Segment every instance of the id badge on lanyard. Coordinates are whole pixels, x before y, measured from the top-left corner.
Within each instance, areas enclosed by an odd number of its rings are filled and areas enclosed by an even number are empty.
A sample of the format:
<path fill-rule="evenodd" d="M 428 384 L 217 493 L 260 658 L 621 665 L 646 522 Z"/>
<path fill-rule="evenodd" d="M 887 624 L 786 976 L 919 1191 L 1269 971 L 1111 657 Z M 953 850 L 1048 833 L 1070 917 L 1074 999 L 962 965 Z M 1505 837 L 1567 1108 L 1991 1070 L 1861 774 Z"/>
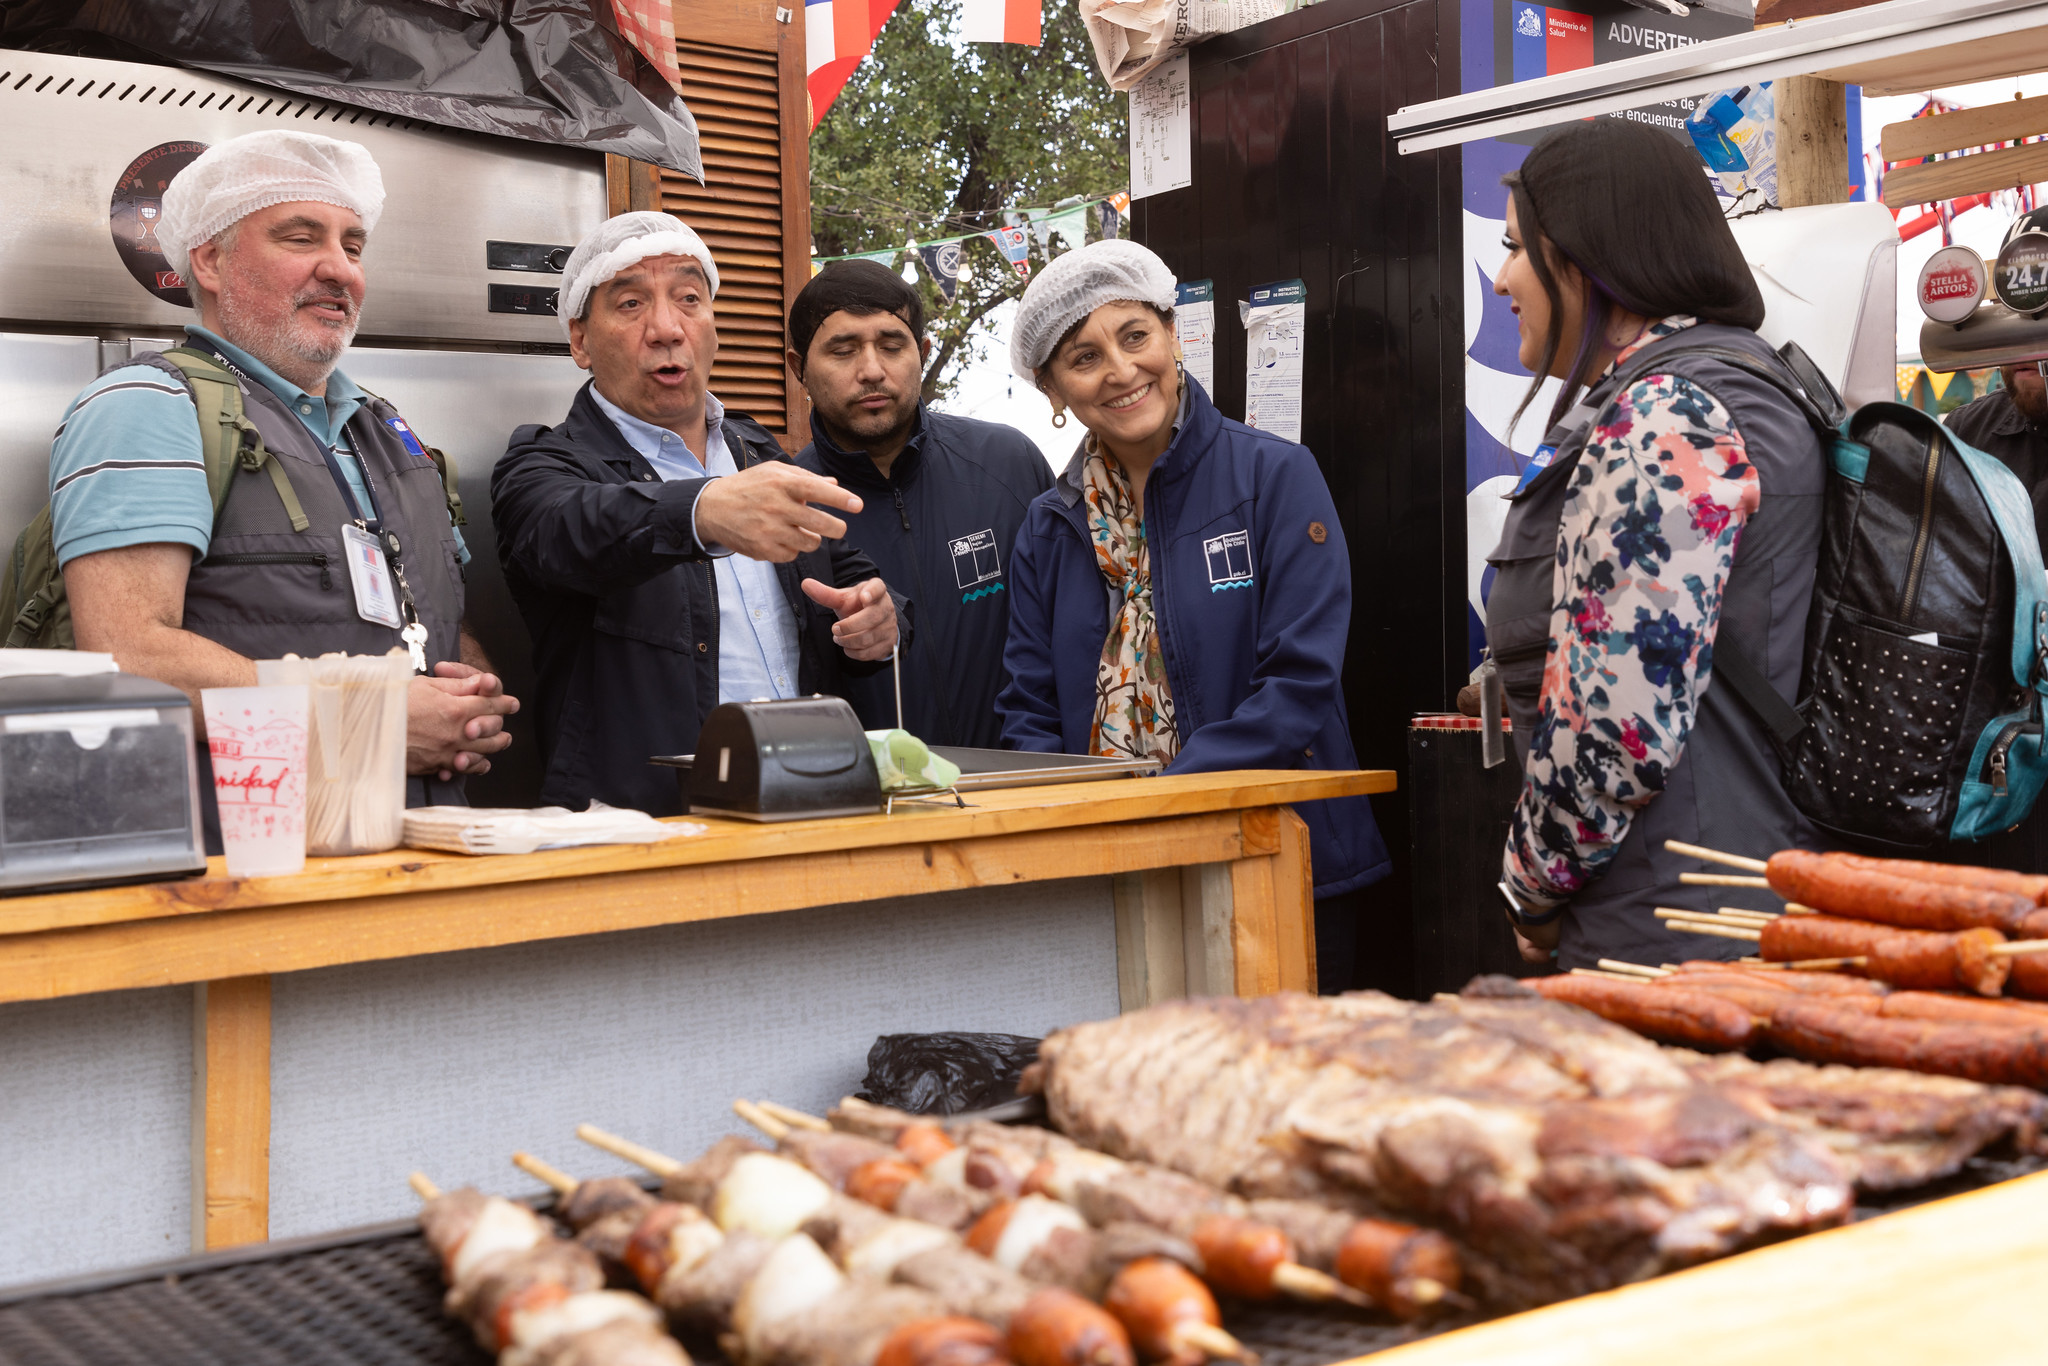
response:
<path fill-rule="evenodd" d="M 364 528 L 353 523 L 345 523 L 341 530 L 358 615 L 365 621 L 395 629 L 404 625 L 385 552 L 377 537 Z"/>
<path fill-rule="evenodd" d="M 1538 447 L 1531 457 L 1509 497 L 1513 497 L 1522 493 L 1546 469 L 1554 462 L 1558 452 L 1557 444 L 1547 443 Z"/>

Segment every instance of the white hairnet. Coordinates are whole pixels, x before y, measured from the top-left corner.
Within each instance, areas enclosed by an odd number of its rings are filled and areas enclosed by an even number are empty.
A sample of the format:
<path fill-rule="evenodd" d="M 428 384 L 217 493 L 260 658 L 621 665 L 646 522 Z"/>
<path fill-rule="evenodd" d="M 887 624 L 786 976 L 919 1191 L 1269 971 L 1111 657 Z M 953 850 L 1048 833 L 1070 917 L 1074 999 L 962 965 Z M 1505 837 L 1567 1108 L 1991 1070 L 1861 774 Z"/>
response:
<path fill-rule="evenodd" d="M 1176 278 L 1157 254 L 1134 241 L 1107 238 L 1055 257 L 1028 285 L 1016 310 L 1011 347 L 1011 363 L 1017 375 L 1033 381 L 1064 334 L 1104 303 L 1135 300 L 1170 312 L 1176 299 Z"/>
<path fill-rule="evenodd" d="M 289 130 L 265 130 L 239 136 L 209 148 L 172 180 L 164 195 L 157 239 L 169 264 L 181 276 L 189 278 L 189 252 L 255 211 L 285 203 L 315 201 L 350 209 L 360 217 L 366 232 L 375 230 L 386 195 L 379 168 L 363 145 L 316 134 Z"/>
<path fill-rule="evenodd" d="M 558 309 L 565 331 L 571 319 L 585 318 L 592 293 L 628 267 L 646 259 L 670 255 L 694 257 L 702 266 L 711 296 L 715 298 L 720 278 L 710 250 L 695 231 L 673 215 L 652 211 L 633 211 L 605 220 L 576 246 L 564 268 L 564 284 Z"/>

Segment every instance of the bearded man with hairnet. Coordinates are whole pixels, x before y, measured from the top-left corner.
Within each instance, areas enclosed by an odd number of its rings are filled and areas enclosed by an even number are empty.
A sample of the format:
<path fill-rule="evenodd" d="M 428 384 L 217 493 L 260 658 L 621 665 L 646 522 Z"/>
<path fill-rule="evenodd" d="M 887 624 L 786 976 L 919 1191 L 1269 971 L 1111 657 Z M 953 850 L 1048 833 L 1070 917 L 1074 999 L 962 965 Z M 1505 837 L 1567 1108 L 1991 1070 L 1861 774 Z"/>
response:
<path fill-rule="evenodd" d="M 112 652 L 122 668 L 198 695 L 202 688 L 255 685 L 254 659 L 333 652 L 380 654 L 417 643 L 407 729 L 410 804 L 461 803 L 460 775 L 481 773 L 509 742 L 502 719 L 517 710 L 462 625 L 464 544 L 452 521 L 441 470 L 398 413 L 336 369 L 354 335 L 367 287 L 364 254 L 385 202 L 380 171 L 363 146 L 313 134 L 269 129 L 210 147 L 167 186 L 157 236 L 169 263 L 187 283 L 200 321 L 188 327 L 183 348 L 238 382 L 246 415 L 271 457 L 260 468 L 238 467 L 216 512 L 205 461 L 216 410 L 199 410 L 183 370 L 159 354 L 102 374 L 69 407 L 51 453 L 51 526 L 78 649 Z"/>
<path fill-rule="evenodd" d="M 580 809 L 591 799 L 666 815 L 682 807 L 672 773 L 648 764 L 649 756 L 692 752 L 705 717 L 719 703 L 839 692 L 840 679 L 885 667 L 909 604 L 889 592 L 869 559 L 843 541 L 846 525 L 827 509 L 858 512 L 862 501 L 833 481 L 797 467 L 760 423 L 728 409 L 707 388 L 718 341 L 714 304 L 720 277 L 712 254 L 695 232 L 671 214 L 635 211 L 608 220 L 578 244 L 564 269 L 560 311 L 575 361 L 592 373 L 561 425 L 519 428 L 492 474 L 493 519 L 506 580 L 534 641 L 544 802 Z"/>

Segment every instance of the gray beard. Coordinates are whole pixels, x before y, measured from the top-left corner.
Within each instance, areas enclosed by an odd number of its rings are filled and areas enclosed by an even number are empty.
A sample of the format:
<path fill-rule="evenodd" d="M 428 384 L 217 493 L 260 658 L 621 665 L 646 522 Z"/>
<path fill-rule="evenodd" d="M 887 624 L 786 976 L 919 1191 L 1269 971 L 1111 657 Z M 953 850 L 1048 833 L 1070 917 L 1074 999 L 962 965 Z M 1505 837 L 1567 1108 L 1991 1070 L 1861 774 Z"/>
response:
<path fill-rule="evenodd" d="M 240 307 L 239 293 L 227 289 L 217 299 L 222 336 L 304 389 L 324 381 L 334 370 L 353 339 L 359 316 L 352 312 L 344 328 L 322 327 L 322 334 L 309 341 L 293 330 L 297 307 L 323 295 L 296 296 L 292 315 L 274 322 L 264 322 Z"/>

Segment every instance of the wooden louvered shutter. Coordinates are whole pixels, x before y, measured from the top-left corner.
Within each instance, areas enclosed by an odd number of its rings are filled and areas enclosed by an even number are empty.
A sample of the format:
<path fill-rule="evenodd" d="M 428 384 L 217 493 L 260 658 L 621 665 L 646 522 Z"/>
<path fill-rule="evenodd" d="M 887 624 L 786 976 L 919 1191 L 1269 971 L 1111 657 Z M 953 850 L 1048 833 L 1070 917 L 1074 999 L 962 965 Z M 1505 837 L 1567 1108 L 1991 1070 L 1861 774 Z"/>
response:
<path fill-rule="evenodd" d="M 611 212 L 656 207 L 681 217 L 704 237 L 720 270 L 717 304 L 720 344 L 709 387 L 727 406 L 757 419 L 793 453 L 809 440 L 806 399 L 783 363 L 786 312 L 809 274 L 808 113 L 800 3 L 781 10 L 794 22 L 780 22 L 773 0 L 681 0 L 674 6 L 683 99 L 697 121 L 705 183 L 645 164 L 609 157 Z"/>

